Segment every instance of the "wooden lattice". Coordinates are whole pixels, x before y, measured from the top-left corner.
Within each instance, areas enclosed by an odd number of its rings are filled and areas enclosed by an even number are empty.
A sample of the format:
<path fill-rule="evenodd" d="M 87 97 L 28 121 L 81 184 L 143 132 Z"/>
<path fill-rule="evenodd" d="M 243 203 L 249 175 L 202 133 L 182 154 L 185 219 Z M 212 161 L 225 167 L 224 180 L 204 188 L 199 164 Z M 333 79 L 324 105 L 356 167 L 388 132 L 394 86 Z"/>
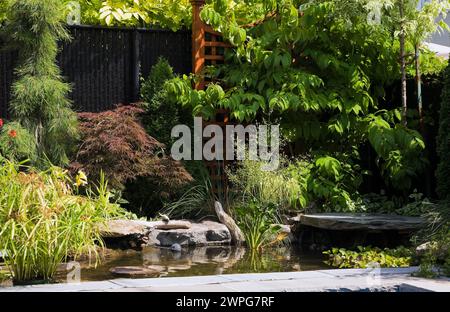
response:
<path fill-rule="evenodd" d="M 211 65 L 222 64 L 224 60 L 225 49 L 232 47 L 229 43 L 225 42 L 221 33 L 215 31 L 209 26 L 202 22 L 200 18 L 200 11 L 205 2 L 204 0 L 192 0 L 193 10 L 192 41 L 193 69 L 193 73 L 201 76 L 202 72 L 206 66 Z M 224 195 L 227 190 L 227 181 L 225 172 L 225 168 L 228 164 L 226 160 L 226 143 L 224 134 L 223 148 L 222 152 L 224 160 L 208 161 L 205 160 L 210 176 L 212 187 L 212 191 L 217 195 Z M 220 109 L 216 111 L 215 118 L 209 121 L 203 121 L 203 127 L 212 124 L 220 126 L 225 135 L 226 124 L 227 126 L 230 122 L 229 114 L 227 110 Z M 211 82 L 205 78 L 196 85 L 196 89 L 202 90 Z"/>

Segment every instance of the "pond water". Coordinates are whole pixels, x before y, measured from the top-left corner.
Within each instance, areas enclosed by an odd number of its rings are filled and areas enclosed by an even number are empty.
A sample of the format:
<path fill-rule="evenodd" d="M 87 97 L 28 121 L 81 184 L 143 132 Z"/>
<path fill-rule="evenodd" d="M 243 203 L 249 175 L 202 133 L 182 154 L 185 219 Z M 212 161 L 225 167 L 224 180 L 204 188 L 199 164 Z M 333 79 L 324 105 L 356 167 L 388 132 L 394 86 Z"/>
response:
<path fill-rule="evenodd" d="M 244 273 L 302 271 L 324 269 L 331 268 L 322 262 L 326 259 L 319 253 L 302 252 L 297 246 L 283 247 L 267 249 L 258 254 L 252 253 L 247 249 L 227 246 L 183 248 L 181 252 L 174 252 L 169 249 L 163 248 L 148 247 L 140 251 L 112 251 L 96 268 L 81 262 L 81 281 L 96 281 L 117 278 L 109 270 L 115 267 L 130 266 L 148 267 L 160 271 L 159 277 L 192 276 L 221 274 Z"/>

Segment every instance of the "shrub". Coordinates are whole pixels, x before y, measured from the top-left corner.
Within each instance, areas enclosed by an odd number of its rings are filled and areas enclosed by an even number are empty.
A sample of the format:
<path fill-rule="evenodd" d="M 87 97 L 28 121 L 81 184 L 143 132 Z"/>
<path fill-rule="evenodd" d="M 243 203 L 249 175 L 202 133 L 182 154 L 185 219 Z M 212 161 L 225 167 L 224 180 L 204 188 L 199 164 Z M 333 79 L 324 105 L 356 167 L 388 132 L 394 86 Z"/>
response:
<path fill-rule="evenodd" d="M 119 206 L 110 202 L 110 194 L 106 188 L 106 183 L 103 178 L 95 191 L 88 189 L 85 196 L 78 196 L 73 186 L 73 182 L 68 176 L 66 171 L 58 167 L 52 167 L 46 171 L 40 172 L 32 168 L 28 168 L 28 173 L 20 172 L 17 165 L 4 159 L 0 167 L 0 222 L 2 226 L 0 233 L 0 245 L 5 256 L 5 262 L 10 270 L 15 281 L 20 282 L 34 280 L 51 280 L 56 271 L 58 264 L 70 258 L 75 259 L 82 255 L 97 256 L 97 244 L 103 245 L 98 226 L 110 218 L 122 216 L 125 214 Z"/>
<path fill-rule="evenodd" d="M 34 143 L 34 139 L 32 135 L 17 122 L 11 122 L 3 124 L 3 122 L 0 118 L 0 155 L 10 160 L 15 160 L 20 161 L 29 160 L 33 161 L 36 160 L 36 147 Z"/>
<path fill-rule="evenodd" d="M 74 171 L 81 169 L 87 173 L 91 180 L 98 180 L 100 172 L 104 172 L 112 188 L 123 191 L 126 183 L 131 183 L 139 178 L 149 179 L 153 188 L 138 191 L 147 193 L 161 189 L 166 189 L 169 194 L 192 180 L 191 176 L 184 168 L 181 163 L 173 160 L 164 154 L 164 145 L 148 135 L 138 120 L 138 114 L 142 113 L 143 109 L 132 106 L 118 106 L 116 109 L 99 113 L 79 113 L 82 139 L 74 161 L 71 166 Z"/>
<path fill-rule="evenodd" d="M 437 150 L 439 161 L 436 172 L 437 184 L 437 191 L 439 196 L 443 199 L 450 201 L 450 164 L 449 160 L 450 154 L 450 82 L 450 62 L 445 71 L 443 87 L 441 97 L 441 101 L 439 125 L 439 133 L 437 139 Z"/>
<path fill-rule="evenodd" d="M 302 192 L 301 204 L 303 208 L 307 208 L 311 210 L 341 212 L 351 212 L 357 209 L 355 202 L 358 196 L 357 190 L 361 182 L 361 177 L 355 172 L 358 167 L 352 164 L 348 161 L 341 161 L 334 157 L 318 155 L 312 158 L 308 157 L 303 157 L 291 162 L 288 168 L 290 174 L 298 183 Z"/>
<path fill-rule="evenodd" d="M 141 96 L 144 103 L 145 113 L 143 116 L 143 123 L 147 132 L 161 142 L 168 145 L 173 141 L 171 137 L 171 129 L 179 123 L 179 115 L 178 106 L 172 102 L 168 101 L 166 92 L 163 87 L 165 82 L 170 79 L 174 78 L 173 70 L 166 59 L 160 58 L 157 63 L 153 66 L 147 79 L 142 82 L 141 89 Z"/>
<path fill-rule="evenodd" d="M 77 136 L 77 122 L 76 115 L 71 109 L 71 103 L 67 96 L 71 89 L 69 84 L 63 82 L 56 61 L 59 40 L 69 40 L 69 35 L 63 24 L 65 17 L 64 2 L 57 0 L 17 0 L 11 2 L 8 12 L 8 22 L 6 28 L 12 43 L 19 49 L 19 65 L 16 69 L 17 80 L 13 83 L 10 106 L 15 119 L 33 135 L 38 156 L 42 159 L 48 158 L 52 163 L 60 165 L 69 163 L 67 155 L 73 146 L 74 140 Z"/>

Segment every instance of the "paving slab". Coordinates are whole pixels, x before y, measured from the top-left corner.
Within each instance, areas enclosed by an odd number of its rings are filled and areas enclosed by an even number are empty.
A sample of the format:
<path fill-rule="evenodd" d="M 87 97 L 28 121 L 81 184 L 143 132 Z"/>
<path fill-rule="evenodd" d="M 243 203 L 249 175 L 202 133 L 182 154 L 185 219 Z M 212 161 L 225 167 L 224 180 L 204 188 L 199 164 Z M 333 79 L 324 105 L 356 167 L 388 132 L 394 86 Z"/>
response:
<path fill-rule="evenodd" d="M 215 275 L 213 276 L 206 276 L 184 277 L 176 277 L 158 278 L 136 279 L 116 279 L 110 281 L 122 287 L 157 287 L 180 286 L 190 286 L 210 284 L 216 284 L 230 281 L 219 275 Z"/>
<path fill-rule="evenodd" d="M 285 272 L 263 273 L 236 274 L 230 274 L 220 275 L 224 278 L 230 281 L 252 281 L 273 280 L 286 280 L 298 278 L 306 279 L 307 278 L 319 278 L 328 277 L 321 271 L 307 271 L 301 272 L 295 271 L 297 272 Z"/>
<path fill-rule="evenodd" d="M 101 291 L 107 289 L 113 289 L 117 290 L 122 287 L 110 281 L 101 281 L 99 282 L 84 282 L 78 283 L 56 284 L 30 285 L 24 286 L 18 286 L 12 287 L 0 288 L 0 292 L 62 292 L 67 292 L 90 291 Z"/>
<path fill-rule="evenodd" d="M 122 291 L 129 292 L 137 291 L 142 292 L 300 292 L 313 292 L 380 291 L 412 292 L 425 291 L 450 291 L 450 279 L 437 279 L 431 280 L 410 276 L 413 272 L 417 271 L 418 267 L 398 268 L 381 269 L 377 275 L 364 269 L 350 269 L 328 270 L 297 272 L 282 272 L 220 275 L 184 277 L 134 279 L 117 279 L 100 282 L 83 282 L 79 284 L 63 284 L 41 285 L 0 288 L 0 291 L 12 291 L 17 292 L 24 291 L 65 292 L 80 291 L 91 292 L 95 291 L 110 292 Z"/>
<path fill-rule="evenodd" d="M 325 274 L 339 277 L 343 276 L 358 275 L 366 275 L 370 272 L 373 272 L 373 269 L 369 269 L 340 269 L 318 270 L 313 272 L 319 272 Z M 390 268 L 380 268 L 378 272 L 382 275 L 406 274 L 410 275 L 418 271 L 419 267 L 415 266 L 413 267 Z"/>
<path fill-rule="evenodd" d="M 450 279 L 435 280 L 431 280 L 419 279 L 411 279 L 406 282 L 399 285 L 399 291 L 402 292 L 450 292 Z"/>

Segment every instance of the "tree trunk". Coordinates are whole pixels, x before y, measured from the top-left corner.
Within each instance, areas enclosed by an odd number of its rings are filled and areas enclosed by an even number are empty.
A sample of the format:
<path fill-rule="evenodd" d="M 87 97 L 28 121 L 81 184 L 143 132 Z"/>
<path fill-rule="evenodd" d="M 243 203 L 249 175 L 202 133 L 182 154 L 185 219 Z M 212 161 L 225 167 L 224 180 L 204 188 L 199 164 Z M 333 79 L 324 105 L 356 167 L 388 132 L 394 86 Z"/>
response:
<path fill-rule="evenodd" d="M 402 119 L 402 123 L 405 127 L 407 124 L 407 99 L 406 76 L 406 70 L 405 47 L 405 33 L 403 17 L 404 17 L 404 7 L 403 0 L 401 0 L 399 4 L 399 9 L 401 21 L 400 30 L 400 50 L 401 72 L 401 91 L 402 113 L 401 112 Z"/>
<path fill-rule="evenodd" d="M 423 105 L 422 101 L 421 82 L 421 78 L 419 54 L 419 44 L 415 44 L 415 64 L 416 84 L 417 104 L 418 108 L 419 120 L 420 131 L 423 136 L 424 134 L 424 126 Z"/>

